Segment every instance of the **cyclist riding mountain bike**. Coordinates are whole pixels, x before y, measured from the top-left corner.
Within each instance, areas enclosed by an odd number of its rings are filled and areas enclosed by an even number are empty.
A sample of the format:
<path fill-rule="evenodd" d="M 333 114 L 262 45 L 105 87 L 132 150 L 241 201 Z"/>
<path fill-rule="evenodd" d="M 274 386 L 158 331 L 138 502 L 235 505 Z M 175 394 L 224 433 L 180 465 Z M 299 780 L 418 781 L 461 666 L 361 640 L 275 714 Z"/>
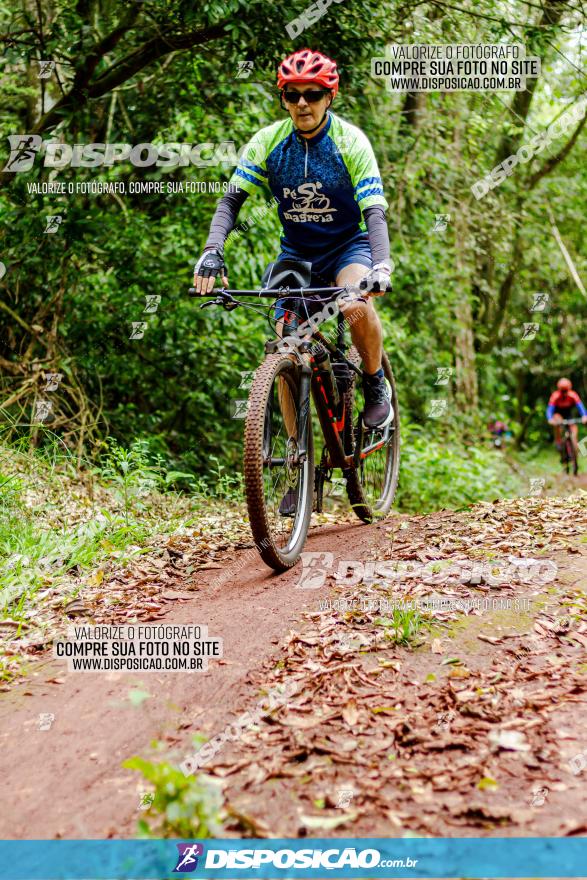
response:
<path fill-rule="evenodd" d="M 554 428 L 554 437 L 557 450 L 562 453 L 562 440 L 561 425 L 564 420 L 568 420 L 571 416 L 572 411 L 576 406 L 579 411 L 583 424 L 587 424 L 587 411 L 578 394 L 572 390 L 572 382 L 567 378 L 560 378 L 557 383 L 557 390 L 551 394 L 546 411 L 546 417 L 548 421 Z M 574 424 L 569 426 L 574 446 L 577 448 L 578 440 L 578 426 Z"/>
<path fill-rule="evenodd" d="M 312 287 L 322 288 L 331 284 L 380 295 L 390 290 L 391 262 L 382 182 L 373 150 L 364 132 L 329 111 L 340 84 L 336 63 L 318 52 L 307 49 L 295 52 L 279 64 L 277 83 L 288 118 L 261 129 L 248 144 L 231 179 L 229 189 L 216 208 L 205 249 L 194 269 L 194 287 L 197 294 L 207 295 L 220 274 L 225 287 L 229 286 L 223 252 L 224 244 L 248 195 L 269 190 L 278 202 L 278 213 L 283 229 L 279 260 L 288 258 L 312 263 Z M 370 297 L 349 300 L 339 307 L 350 325 L 352 340 L 363 362 L 364 424 L 372 428 L 384 428 L 395 418 L 382 366 L 382 327 Z M 318 312 L 324 303 L 304 301 L 303 320 Z M 275 317 L 282 319 L 285 311 L 281 300 Z"/>

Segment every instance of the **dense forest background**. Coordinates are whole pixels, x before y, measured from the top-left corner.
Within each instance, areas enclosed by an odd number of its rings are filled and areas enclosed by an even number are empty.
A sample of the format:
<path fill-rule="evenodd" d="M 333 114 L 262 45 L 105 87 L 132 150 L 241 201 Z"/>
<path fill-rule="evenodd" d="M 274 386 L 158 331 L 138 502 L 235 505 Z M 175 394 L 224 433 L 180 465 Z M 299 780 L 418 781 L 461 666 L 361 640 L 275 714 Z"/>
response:
<path fill-rule="evenodd" d="M 275 84 L 275 65 L 285 54 L 309 44 L 337 59 L 342 83 L 333 110 L 365 130 L 373 144 L 383 176 L 395 273 L 393 293 L 378 302 L 399 387 L 403 420 L 419 425 L 427 438 L 447 431 L 474 438 L 492 416 L 507 420 L 522 447 L 548 443 L 543 407 L 558 376 L 569 374 L 581 396 L 586 396 L 585 356 L 587 249 L 585 232 L 586 176 L 584 116 L 482 199 L 475 200 L 470 186 L 578 102 L 586 90 L 584 48 L 585 10 L 578 0 L 414 2 L 351 0 L 331 5 L 322 18 L 292 42 L 284 28 L 307 4 L 282 2 L 149 0 L 138 2 L 20 0 L 0 5 L 3 52 L 0 79 L 2 166 L 9 159 L 9 135 L 26 133 L 64 144 L 173 142 L 217 145 L 231 140 L 238 151 L 256 130 L 282 116 Z M 28 435 L 37 444 L 56 436 L 81 458 L 92 459 L 108 435 L 124 443 L 140 437 L 181 470 L 208 472 L 212 454 L 226 465 L 239 456 L 242 421 L 232 418 L 235 400 L 244 398 L 241 373 L 257 366 L 269 331 L 264 317 L 245 311 L 202 310 L 186 294 L 219 194 L 46 195 L 30 192 L 31 185 L 52 181 L 206 181 L 223 186 L 233 171 L 229 149 L 227 163 L 174 169 L 138 168 L 125 161 L 109 168 L 44 168 L 38 160 L 29 172 L 1 174 L 0 317 L 0 412 L 4 439 Z M 390 93 L 371 73 L 371 62 L 390 43 L 521 43 L 542 61 L 542 74 L 519 93 Z M 254 213 L 264 201 L 250 198 L 240 219 L 254 218 L 225 251 L 232 285 L 254 286 L 278 248 L 279 225 L 275 211 Z M 446 415 L 430 419 L 431 400 L 446 399 Z M 57 232 L 46 233 L 47 216 L 63 216 Z M 56 62 L 49 78 L 38 77 L 42 60 Z M 52 412 L 40 422 L 38 403 L 50 399 Z M 148 322 L 141 338 L 131 339 L 133 322 Z M 146 296 L 161 297 L 157 310 L 145 313 Z M 451 368 L 448 385 L 438 385 L 439 367 Z M 55 388 L 47 382 L 47 373 L 62 374 Z M 536 310 L 536 293 L 549 295 Z"/>

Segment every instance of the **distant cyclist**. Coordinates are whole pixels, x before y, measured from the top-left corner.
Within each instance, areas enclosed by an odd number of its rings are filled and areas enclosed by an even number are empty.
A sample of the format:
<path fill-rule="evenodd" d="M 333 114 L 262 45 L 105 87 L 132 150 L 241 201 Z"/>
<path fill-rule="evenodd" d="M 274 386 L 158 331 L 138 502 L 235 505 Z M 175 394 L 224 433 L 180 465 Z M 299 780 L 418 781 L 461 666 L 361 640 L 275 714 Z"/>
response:
<path fill-rule="evenodd" d="M 496 420 L 494 419 L 488 423 L 488 428 L 492 437 L 494 445 L 498 448 L 502 446 L 507 437 L 512 437 L 511 433 L 508 429 L 506 423 L 500 420 Z"/>
<path fill-rule="evenodd" d="M 579 396 L 572 388 L 572 382 L 567 378 L 560 378 L 557 383 L 557 390 L 551 394 L 546 411 L 546 417 L 548 421 L 554 428 L 554 437 L 557 450 L 562 453 L 562 439 L 561 422 L 571 418 L 573 409 L 577 408 L 582 419 L 583 424 L 587 424 L 587 411 Z M 573 443 L 576 450 L 578 443 L 578 426 L 575 424 L 570 426 Z"/>
<path fill-rule="evenodd" d="M 278 200 L 278 213 L 283 229 L 280 257 L 312 262 L 312 287 L 347 286 L 381 295 L 390 289 L 391 261 L 382 181 L 370 142 L 360 129 L 335 115 L 329 109 L 338 92 L 339 78 L 336 63 L 320 53 L 306 49 L 295 52 L 279 64 L 277 85 L 289 117 L 259 130 L 249 142 L 231 179 L 231 186 L 216 208 L 205 249 L 194 269 L 194 287 L 203 296 L 213 289 L 216 276 L 221 275 L 224 285 L 228 285 L 223 247 L 248 194 L 269 192 Z M 351 337 L 363 361 L 364 421 L 369 428 L 386 427 L 394 417 L 388 386 L 382 368 L 382 326 L 370 298 L 340 306 L 351 327 Z M 312 303 L 309 312 L 316 313 L 324 304 Z M 284 316 L 278 304 L 277 318 Z"/>

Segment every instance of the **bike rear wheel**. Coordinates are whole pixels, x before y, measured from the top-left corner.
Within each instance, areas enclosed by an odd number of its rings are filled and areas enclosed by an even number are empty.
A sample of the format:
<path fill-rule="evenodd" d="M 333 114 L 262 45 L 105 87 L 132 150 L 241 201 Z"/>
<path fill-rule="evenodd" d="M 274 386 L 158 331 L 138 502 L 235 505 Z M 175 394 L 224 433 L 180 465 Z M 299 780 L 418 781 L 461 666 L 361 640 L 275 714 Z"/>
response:
<path fill-rule="evenodd" d="M 299 393 L 300 367 L 290 355 L 275 354 L 268 356 L 256 372 L 250 391 L 245 427 L 244 458 L 244 474 L 246 495 L 250 524 L 256 546 L 266 564 L 278 571 L 285 571 L 296 563 L 304 546 L 311 518 L 314 482 L 313 442 L 310 417 L 307 421 L 306 438 L 307 454 L 303 461 L 298 460 Z M 283 515 L 291 504 L 295 503 L 295 511 L 287 515 Z M 290 503 L 284 504 L 286 495 Z"/>
<path fill-rule="evenodd" d="M 382 362 L 384 373 L 391 389 L 394 418 L 390 426 L 382 431 L 362 428 L 361 414 L 364 408 L 364 396 L 358 376 L 345 396 L 345 406 L 348 414 L 345 432 L 345 453 L 355 455 L 358 465 L 347 477 L 347 493 L 353 510 L 362 521 L 368 523 L 387 516 L 394 499 L 399 476 L 400 442 L 399 409 L 394 378 L 388 357 L 384 351 Z M 348 356 L 354 364 L 361 367 L 361 358 L 353 345 Z M 363 451 L 374 445 L 375 450 L 365 455 Z M 361 445 L 361 452 L 357 452 L 357 444 Z"/>

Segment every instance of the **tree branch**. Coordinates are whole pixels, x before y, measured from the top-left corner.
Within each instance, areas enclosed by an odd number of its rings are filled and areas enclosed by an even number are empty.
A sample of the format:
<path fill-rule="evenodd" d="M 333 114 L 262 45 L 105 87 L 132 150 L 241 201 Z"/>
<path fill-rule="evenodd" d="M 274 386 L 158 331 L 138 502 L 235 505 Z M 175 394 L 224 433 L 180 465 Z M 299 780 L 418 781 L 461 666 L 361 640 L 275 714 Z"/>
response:
<path fill-rule="evenodd" d="M 73 88 L 81 88 L 89 82 L 93 74 L 96 67 L 105 55 L 112 51 L 126 33 L 130 31 L 136 20 L 140 11 L 140 7 L 138 3 L 130 6 L 127 10 L 119 25 L 98 43 L 90 54 L 84 59 L 83 64 L 76 73 Z"/>
<path fill-rule="evenodd" d="M 549 174 L 555 167 L 563 161 L 570 152 L 575 144 L 581 132 L 587 121 L 587 115 L 585 115 L 578 125 L 570 139 L 560 151 L 545 162 L 542 167 L 535 172 L 529 179 L 527 185 L 527 189 L 530 190 L 534 188 L 542 178 Z"/>
<path fill-rule="evenodd" d="M 70 92 L 57 102 L 39 121 L 32 132 L 38 134 L 44 132 L 57 125 L 67 111 L 84 106 L 89 100 L 98 98 L 125 82 L 138 72 L 166 54 L 180 50 L 189 49 L 206 43 L 223 35 L 226 21 L 207 28 L 181 35 L 169 36 L 159 35 L 113 64 L 91 84 L 88 77 L 84 87 L 75 83 Z M 99 44 L 104 47 L 107 41 L 113 37 L 113 33 Z M 113 46 L 108 45 L 104 51 Z M 124 34 L 120 33 L 118 40 Z"/>
<path fill-rule="evenodd" d="M 8 360 L 0 355 L 0 367 L 10 374 L 17 376 L 23 375 L 23 369 L 21 364 Z"/>

